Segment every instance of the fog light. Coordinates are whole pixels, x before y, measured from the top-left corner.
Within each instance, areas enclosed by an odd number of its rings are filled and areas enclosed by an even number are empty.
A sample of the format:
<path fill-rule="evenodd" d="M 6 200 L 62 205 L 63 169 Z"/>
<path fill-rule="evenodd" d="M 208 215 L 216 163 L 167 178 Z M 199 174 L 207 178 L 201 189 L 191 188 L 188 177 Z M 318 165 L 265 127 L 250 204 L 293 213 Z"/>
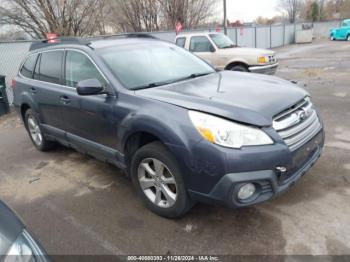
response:
<path fill-rule="evenodd" d="M 237 196 L 239 200 L 246 200 L 253 196 L 256 191 L 256 188 L 254 184 L 252 183 L 247 183 L 240 187 L 240 188 L 238 192 Z"/>

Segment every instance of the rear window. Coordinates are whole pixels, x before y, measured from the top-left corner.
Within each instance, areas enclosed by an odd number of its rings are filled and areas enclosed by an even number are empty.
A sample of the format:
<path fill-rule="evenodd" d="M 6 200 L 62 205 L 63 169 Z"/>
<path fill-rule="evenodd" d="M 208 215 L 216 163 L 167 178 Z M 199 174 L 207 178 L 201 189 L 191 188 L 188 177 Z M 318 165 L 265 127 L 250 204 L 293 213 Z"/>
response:
<path fill-rule="evenodd" d="M 63 59 L 63 51 L 51 51 L 49 52 L 45 52 L 41 54 L 40 67 L 40 74 L 39 79 L 42 81 L 58 84 L 60 84 L 61 72 L 62 63 Z"/>
<path fill-rule="evenodd" d="M 181 38 L 177 38 L 176 41 L 176 45 L 183 48 L 185 47 L 186 38 L 184 37 L 179 37 Z"/>
<path fill-rule="evenodd" d="M 33 79 L 33 71 L 36 63 L 37 57 L 39 55 L 35 54 L 34 55 L 30 55 L 25 62 L 22 67 L 20 71 L 21 75 L 23 75 L 25 77 Z"/>

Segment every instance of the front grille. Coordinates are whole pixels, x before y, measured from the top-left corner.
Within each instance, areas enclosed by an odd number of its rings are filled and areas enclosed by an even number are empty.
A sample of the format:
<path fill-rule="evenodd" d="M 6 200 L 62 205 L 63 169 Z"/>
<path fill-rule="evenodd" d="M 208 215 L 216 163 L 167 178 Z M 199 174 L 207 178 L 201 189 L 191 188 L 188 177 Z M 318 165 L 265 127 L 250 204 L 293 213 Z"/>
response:
<path fill-rule="evenodd" d="M 290 149 L 293 151 L 300 147 L 312 138 L 319 132 L 321 128 L 321 124 L 318 117 L 317 113 L 312 104 L 309 98 L 305 98 L 297 104 L 275 116 L 273 122 L 273 127 L 278 133 Z"/>

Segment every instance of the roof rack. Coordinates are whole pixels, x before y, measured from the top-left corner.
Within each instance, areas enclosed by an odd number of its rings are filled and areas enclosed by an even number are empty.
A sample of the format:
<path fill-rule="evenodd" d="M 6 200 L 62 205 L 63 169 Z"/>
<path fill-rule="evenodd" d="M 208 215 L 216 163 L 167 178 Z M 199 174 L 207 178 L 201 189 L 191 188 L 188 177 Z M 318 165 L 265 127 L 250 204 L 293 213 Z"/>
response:
<path fill-rule="evenodd" d="M 41 41 L 36 42 L 31 45 L 29 50 L 32 51 L 37 49 L 44 48 L 49 46 L 53 46 L 63 44 L 73 44 L 84 45 L 88 46 L 91 44 L 91 40 L 98 40 L 112 38 L 117 38 L 121 37 L 130 38 L 143 38 L 154 39 L 158 39 L 158 38 L 152 35 L 145 33 L 122 33 L 124 34 L 106 35 L 89 37 L 85 38 L 69 37 L 59 37 L 50 39 L 46 39 Z"/>
<path fill-rule="evenodd" d="M 50 46 L 54 46 L 62 44 L 72 44 L 85 45 L 89 45 L 91 42 L 87 40 L 81 39 L 74 37 L 59 37 L 57 38 L 47 39 L 40 41 L 36 42 L 31 45 L 29 50 L 32 51 L 37 49 L 44 48 Z"/>

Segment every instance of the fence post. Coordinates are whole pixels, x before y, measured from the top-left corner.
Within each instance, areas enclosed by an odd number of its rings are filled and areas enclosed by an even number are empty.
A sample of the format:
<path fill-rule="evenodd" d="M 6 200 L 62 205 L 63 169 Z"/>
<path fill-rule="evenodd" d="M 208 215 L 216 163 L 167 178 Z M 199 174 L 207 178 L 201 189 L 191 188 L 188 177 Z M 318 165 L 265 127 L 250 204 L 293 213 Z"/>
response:
<path fill-rule="evenodd" d="M 257 48 L 257 26 L 255 26 L 255 48 Z"/>
<path fill-rule="evenodd" d="M 270 50 L 272 47 L 272 25 L 270 25 Z"/>
<path fill-rule="evenodd" d="M 296 23 L 294 20 L 294 45 L 296 42 Z"/>
<path fill-rule="evenodd" d="M 236 46 L 238 46 L 238 29 L 236 26 L 235 31 L 235 36 L 236 42 Z"/>
<path fill-rule="evenodd" d="M 283 46 L 285 46 L 285 37 L 286 29 L 286 25 L 284 22 L 283 27 Z"/>

